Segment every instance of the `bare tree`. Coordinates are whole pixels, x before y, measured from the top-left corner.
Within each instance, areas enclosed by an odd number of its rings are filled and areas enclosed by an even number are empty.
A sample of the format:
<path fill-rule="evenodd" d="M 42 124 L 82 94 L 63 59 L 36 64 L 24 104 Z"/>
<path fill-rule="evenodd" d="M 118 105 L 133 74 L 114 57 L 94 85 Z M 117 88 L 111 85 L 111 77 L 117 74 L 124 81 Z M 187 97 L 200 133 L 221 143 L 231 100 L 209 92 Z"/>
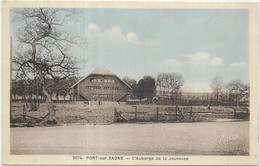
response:
<path fill-rule="evenodd" d="M 163 95 L 163 91 L 165 86 L 164 85 L 164 73 L 159 73 L 157 76 L 156 81 L 157 93 L 158 91 L 159 95 Z"/>
<path fill-rule="evenodd" d="M 229 95 L 229 100 L 234 101 L 237 103 L 237 107 L 239 105 L 239 101 L 244 97 L 249 97 L 250 93 L 250 91 L 249 84 L 246 84 L 244 83 L 240 80 L 233 80 L 227 83 L 227 87 Z"/>
<path fill-rule="evenodd" d="M 156 81 L 157 91 L 158 91 L 160 95 L 168 95 L 165 93 L 169 92 L 170 82 L 170 77 L 168 73 L 159 73 L 157 76 Z"/>
<path fill-rule="evenodd" d="M 169 84 L 171 89 L 172 95 L 173 97 L 175 94 L 176 101 L 178 98 L 179 92 L 181 87 L 183 86 L 184 80 L 181 74 L 177 73 L 170 73 L 169 76 L 170 80 L 169 78 Z"/>
<path fill-rule="evenodd" d="M 157 90 L 159 91 L 159 95 L 160 94 L 166 95 L 167 92 L 172 94 L 170 95 L 174 96 L 174 94 L 177 99 L 178 95 L 178 94 L 182 86 L 183 86 L 184 80 L 181 74 L 172 72 L 174 73 L 160 73 L 157 75 L 156 82 Z"/>
<path fill-rule="evenodd" d="M 61 78 L 68 77 L 76 73 L 77 69 L 76 62 L 70 52 L 73 45 L 81 46 L 81 39 L 78 37 L 72 36 L 63 30 L 63 25 L 70 16 L 74 15 L 74 10 L 65 10 L 53 8 L 16 8 L 11 10 L 12 21 L 20 22 L 19 26 L 20 26 L 16 33 L 17 40 L 20 44 L 16 50 L 13 57 L 13 69 L 16 73 L 16 77 L 23 78 L 31 77 L 34 75 L 39 78 L 39 84 L 41 85 L 43 94 L 45 95 L 48 109 L 48 113 L 46 116 L 46 120 L 56 122 L 55 117 L 55 110 L 53 107 L 52 96 L 48 93 L 45 81 L 48 78 L 54 78 L 58 77 Z"/>
<path fill-rule="evenodd" d="M 219 101 L 219 97 L 222 92 L 222 91 L 224 87 L 224 83 L 221 77 L 216 77 L 212 79 L 211 82 L 211 87 L 213 91 L 213 93 L 215 97 L 215 101 L 217 102 Z"/>

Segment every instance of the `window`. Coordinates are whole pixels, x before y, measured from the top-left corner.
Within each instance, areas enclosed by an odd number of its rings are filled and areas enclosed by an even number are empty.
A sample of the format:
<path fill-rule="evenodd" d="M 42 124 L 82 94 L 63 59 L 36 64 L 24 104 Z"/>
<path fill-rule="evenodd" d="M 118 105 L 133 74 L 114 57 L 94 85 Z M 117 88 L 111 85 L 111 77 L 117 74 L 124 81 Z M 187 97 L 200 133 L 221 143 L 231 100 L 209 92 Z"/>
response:
<path fill-rule="evenodd" d="M 102 79 L 98 78 L 90 78 L 90 82 L 102 82 Z"/>
<path fill-rule="evenodd" d="M 119 90 L 119 87 L 110 87 L 106 86 L 105 85 L 104 90 Z"/>
<path fill-rule="evenodd" d="M 95 90 L 98 89 L 101 89 L 101 86 L 86 86 L 86 89 L 94 90 L 93 89 Z"/>
<path fill-rule="evenodd" d="M 116 81 L 112 79 L 107 79 L 107 82 L 110 83 L 114 83 Z M 105 81 L 104 80 L 104 82 L 105 82 Z"/>
<path fill-rule="evenodd" d="M 94 86 L 94 89 L 101 89 L 101 86 Z"/>

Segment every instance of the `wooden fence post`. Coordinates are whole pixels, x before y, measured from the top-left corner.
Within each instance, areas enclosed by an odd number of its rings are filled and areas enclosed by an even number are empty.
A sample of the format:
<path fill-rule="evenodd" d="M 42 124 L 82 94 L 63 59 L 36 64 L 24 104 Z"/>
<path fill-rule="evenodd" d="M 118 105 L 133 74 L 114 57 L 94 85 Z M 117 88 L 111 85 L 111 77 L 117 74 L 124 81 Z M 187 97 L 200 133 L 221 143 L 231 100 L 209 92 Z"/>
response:
<path fill-rule="evenodd" d="M 137 122 L 137 106 L 135 106 L 135 122 Z"/>
<path fill-rule="evenodd" d="M 24 104 L 23 106 L 23 119 L 25 122 L 26 118 L 26 109 Z"/>
<path fill-rule="evenodd" d="M 177 113 L 178 109 L 177 111 L 177 104 L 176 107 L 176 114 L 175 112 L 176 120 L 178 119 L 177 115 L 178 117 Z"/>
<path fill-rule="evenodd" d="M 114 122 L 127 122 L 127 120 L 118 112 L 116 106 L 114 109 L 114 114 L 115 118 Z"/>
<path fill-rule="evenodd" d="M 117 109 L 118 108 L 114 107 L 114 122 L 118 121 L 117 120 Z"/>
<path fill-rule="evenodd" d="M 190 118 L 193 122 L 194 120 L 192 112 L 192 108 L 191 106 L 190 113 Z"/>
<path fill-rule="evenodd" d="M 158 113 L 159 108 L 157 106 L 156 111 L 156 117 L 157 119 L 156 119 L 158 123 L 158 116 L 159 116 Z"/>
<path fill-rule="evenodd" d="M 181 119 L 179 120 L 184 119 L 184 115 L 183 115 L 181 110 L 178 106 L 177 104 L 176 106 L 176 111 L 179 111 L 180 118 Z"/>

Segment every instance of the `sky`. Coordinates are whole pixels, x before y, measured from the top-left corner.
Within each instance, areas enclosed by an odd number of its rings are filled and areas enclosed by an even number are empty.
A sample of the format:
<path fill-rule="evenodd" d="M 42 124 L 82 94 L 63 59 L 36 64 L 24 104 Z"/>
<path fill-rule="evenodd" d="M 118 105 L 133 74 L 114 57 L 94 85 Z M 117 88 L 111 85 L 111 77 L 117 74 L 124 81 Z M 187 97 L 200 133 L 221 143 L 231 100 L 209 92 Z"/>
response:
<path fill-rule="evenodd" d="M 91 71 L 100 66 L 104 67 L 117 75 L 121 78 L 125 76 L 139 80 L 146 75 L 156 77 L 159 72 L 177 72 L 183 75 L 185 83 L 182 91 L 207 92 L 211 91 L 210 85 L 211 79 L 217 76 L 222 77 L 224 81 L 229 81 L 233 79 L 239 79 L 245 82 L 249 82 L 249 18 L 249 14 L 247 9 L 101 9 L 81 9 L 82 13 L 82 17 L 76 17 L 64 24 L 64 29 L 70 33 L 79 35 L 88 41 L 85 51 L 75 51 L 73 56 L 78 57 L 80 67 L 79 76 L 87 76 Z"/>

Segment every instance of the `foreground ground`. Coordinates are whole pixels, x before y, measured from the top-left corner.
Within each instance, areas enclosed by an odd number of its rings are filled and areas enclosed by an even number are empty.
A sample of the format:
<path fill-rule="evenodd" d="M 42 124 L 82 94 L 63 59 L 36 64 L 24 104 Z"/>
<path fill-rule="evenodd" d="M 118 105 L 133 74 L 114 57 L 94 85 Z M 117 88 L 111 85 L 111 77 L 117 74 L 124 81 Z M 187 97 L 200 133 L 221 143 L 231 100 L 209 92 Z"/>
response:
<path fill-rule="evenodd" d="M 11 154 L 24 155 L 28 154 L 32 155 L 43 154 L 49 155 L 54 154 L 68 154 L 72 155 L 79 154 L 118 155 L 249 155 L 249 121 L 243 121 L 241 122 L 233 122 L 179 123 L 152 123 L 138 124 L 140 123 L 130 124 L 92 125 L 91 124 L 83 125 L 60 126 L 50 127 L 18 128 L 11 128 Z"/>

